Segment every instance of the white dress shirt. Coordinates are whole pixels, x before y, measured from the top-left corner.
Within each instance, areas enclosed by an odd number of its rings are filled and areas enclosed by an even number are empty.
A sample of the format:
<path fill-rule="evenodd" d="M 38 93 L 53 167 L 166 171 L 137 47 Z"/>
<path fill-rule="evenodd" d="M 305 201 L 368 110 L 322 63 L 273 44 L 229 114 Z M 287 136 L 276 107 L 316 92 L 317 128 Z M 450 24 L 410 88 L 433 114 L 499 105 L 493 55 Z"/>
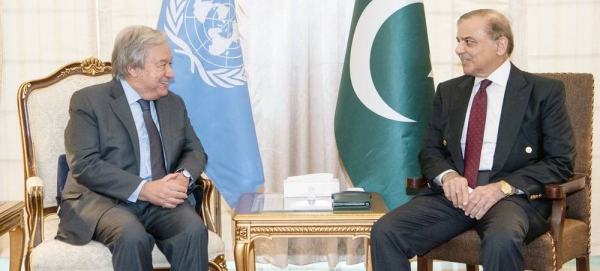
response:
<path fill-rule="evenodd" d="M 507 60 L 486 78 L 476 77 L 474 83 L 471 93 L 461 137 L 461 144 L 463 156 L 464 157 L 468 124 L 468 120 L 470 116 L 470 110 L 474 97 L 480 86 L 482 80 L 487 79 L 493 82 L 486 90 L 487 96 L 487 104 L 486 119 L 479 171 L 486 171 L 491 170 L 496 146 L 500 120 L 506 87 L 510 72 L 511 66 L 510 61 Z M 437 184 L 442 185 L 441 180 L 444 175 L 450 172 L 454 172 L 454 170 L 447 170 L 437 176 L 434 180 Z"/>
<path fill-rule="evenodd" d="M 142 187 L 147 181 L 152 181 L 152 179 L 150 149 L 150 142 L 146 128 L 141 107 L 141 106 L 138 102 L 142 97 L 124 80 L 120 80 L 122 86 L 133 116 L 139 141 L 140 149 L 140 176 L 143 180 L 135 191 L 130 196 L 128 199 L 131 202 L 136 202 Z M 154 101 L 150 101 L 150 107 L 152 118 L 160 134 L 160 126 L 158 120 L 157 113 Z"/>

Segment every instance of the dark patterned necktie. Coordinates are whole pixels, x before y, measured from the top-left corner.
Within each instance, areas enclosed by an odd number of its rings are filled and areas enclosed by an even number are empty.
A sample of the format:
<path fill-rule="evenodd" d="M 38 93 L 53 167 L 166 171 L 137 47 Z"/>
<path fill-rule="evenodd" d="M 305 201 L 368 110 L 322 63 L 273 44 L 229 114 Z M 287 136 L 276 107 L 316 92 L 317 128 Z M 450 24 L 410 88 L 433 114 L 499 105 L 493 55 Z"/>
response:
<path fill-rule="evenodd" d="M 157 128 L 152 118 L 149 101 L 141 99 L 137 101 L 141 107 L 145 124 L 149 139 L 150 147 L 151 164 L 152 180 L 157 180 L 163 178 L 166 174 L 163 150 L 161 141 L 159 133 Z"/>
<path fill-rule="evenodd" d="M 469 117 L 467 134 L 465 152 L 465 172 L 464 176 L 468 181 L 469 188 L 476 188 L 479 169 L 485 127 L 487 108 L 487 96 L 486 89 L 492 82 L 486 79 L 481 82 L 480 87 L 473 100 Z"/>

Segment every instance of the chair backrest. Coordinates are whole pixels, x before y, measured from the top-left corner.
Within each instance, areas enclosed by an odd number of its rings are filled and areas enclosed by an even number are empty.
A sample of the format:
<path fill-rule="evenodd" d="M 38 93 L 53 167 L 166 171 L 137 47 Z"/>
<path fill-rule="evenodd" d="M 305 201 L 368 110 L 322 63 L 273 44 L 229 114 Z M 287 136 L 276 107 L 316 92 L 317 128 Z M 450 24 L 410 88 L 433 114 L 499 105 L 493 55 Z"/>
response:
<path fill-rule="evenodd" d="M 20 122 L 24 163 L 24 180 L 36 175 L 42 179 L 45 188 L 43 201 L 45 213 L 51 212 L 56 210 L 57 203 L 56 199 L 57 165 L 59 155 L 64 154 L 64 131 L 69 118 L 68 112 L 70 99 L 74 92 L 84 87 L 110 81 L 112 69 L 110 62 L 103 62 L 95 58 L 89 58 L 79 62 L 72 63 L 61 68 L 49 76 L 41 79 L 23 83 L 18 90 L 18 109 Z"/>
<path fill-rule="evenodd" d="M 541 73 L 538 75 L 560 80 L 564 83 L 566 94 L 566 104 L 575 133 L 577 153 L 575 160 L 574 172 L 591 176 L 592 164 L 592 139 L 593 117 L 594 81 L 593 75 L 584 73 Z M 590 183 L 587 183 L 587 188 L 580 191 L 569 196 L 567 202 L 568 207 L 566 213 L 567 218 L 580 220 L 589 224 L 591 192 Z"/>

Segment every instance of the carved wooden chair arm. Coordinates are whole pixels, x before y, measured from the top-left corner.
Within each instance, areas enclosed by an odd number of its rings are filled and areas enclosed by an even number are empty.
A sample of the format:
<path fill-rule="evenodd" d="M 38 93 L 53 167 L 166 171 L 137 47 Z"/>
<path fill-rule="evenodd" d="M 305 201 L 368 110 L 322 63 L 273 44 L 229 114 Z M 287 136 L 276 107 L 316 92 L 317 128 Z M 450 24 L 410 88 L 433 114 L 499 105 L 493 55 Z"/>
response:
<path fill-rule="evenodd" d="M 408 177 L 406 187 L 410 189 L 415 189 L 422 188 L 428 185 L 427 181 L 422 177 Z"/>
<path fill-rule="evenodd" d="M 551 184 L 545 186 L 545 197 L 549 199 L 556 200 L 566 198 L 567 195 L 580 190 L 584 188 L 586 183 L 586 179 L 590 177 L 582 174 L 575 174 L 574 176 L 568 179 L 565 183 L 561 183 Z"/>
<path fill-rule="evenodd" d="M 587 176 L 582 174 L 576 174 L 564 183 L 550 184 L 545 186 L 545 197 L 549 199 L 558 199 L 565 198 L 567 194 L 575 192 L 584 188 L 586 179 Z M 422 177 L 408 177 L 406 187 L 411 189 L 416 188 L 422 188 L 428 185 L 427 181 Z"/>
<path fill-rule="evenodd" d="M 36 176 L 26 179 L 26 184 L 27 192 L 25 202 L 25 207 L 27 214 L 27 221 L 28 219 L 27 228 L 30 238 L 28 244 L 28 249 L 30 250 L 41 243 L 43 239 L 43 231 L 44 209 L 43 203 L 44 195 L 44 189 L 43 180 Z"/>
<path fill-rule="evenodd" d="M 205 224 L 208 230 L 212 231 L 220 235 L 219 227 L 217 223 L 220 218 L 218 213 L 219 211 L 218 201 L 220 200 L 220 196 L 218 191 L 213 181 L 209 179 L 203 174 L 199 180 L 197 180 L 197 184 L 202 186 L 203 195 L 202 196 L 202 201 L 196 204 L 201 204 L 201 214 Z M 217 204 L 216 206 L 213 206 L 213 202 Z"/>
<path fill-rule="evenodd" d="M 564 183 L 549 184 L 545 186 L 545 198 L 552 200 L 552 208 L 551 215 L 549 220 L 550 224 L 549 232 L 554 242 L 556 250 L 556 255 L 559 260 L 562 256 L 562 245 L 557 245 L 562 243 L 562 239 L 566 213 L 567 203 L 567 195 L 583 189 L 590 178 L 589 176 L 582 174 L 576 174 Z"/>

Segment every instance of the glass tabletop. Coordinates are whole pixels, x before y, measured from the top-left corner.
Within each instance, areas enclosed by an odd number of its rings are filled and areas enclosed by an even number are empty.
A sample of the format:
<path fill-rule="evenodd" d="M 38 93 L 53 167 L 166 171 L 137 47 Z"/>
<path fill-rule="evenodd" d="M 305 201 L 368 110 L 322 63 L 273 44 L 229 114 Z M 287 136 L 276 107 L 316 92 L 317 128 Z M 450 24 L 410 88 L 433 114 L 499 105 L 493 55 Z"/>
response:
<path fill-rule="evenodd" d="M 285 197 L 281 194 L 256 194 L 253 200 L 251 212 L 255 213 L 262 212 L 273 212 L 308 211 L 312 212 L 317 211 L 333 211 L 331 197 L 315 197 L 309 200 L 307 197 Z"/>
<path fill-rule="evenodd" d="M 348 209 L 332 208 L 332 198 L 324 196 L 319 198 L 319 196 L 310 198 L 304 197 L 285 197 L 281 194 L 255 194 L 252 201 L 252 205 L 250 211 L 252 213 L 267 213 L 290 212 L 312 212 L 310 213 L 319 212 L 341 212 L 345 211 L 360 212 L 370 212 L 371 208 L 356 208 Z"/>
<path fill-rule="evenodd" d="M 281 219 L 305 219 L 307 215 L 313 219 L 329 219 L 333 217 L 337 219 L 345 218 L 360 219 L 376 219 L 387 212 L 387 208 L 384 201 L 378 193 L 372 192 L 370 205 L 357 207 L 351 206 L 337 207 L 333 208 L 331 196 L 318 196 L 314 197 L 310 200 L 306 197 L 285 197 L 280 193 L 246 193 L 241 195 L 234 212 L 232 219 L 237 221 L 248 220 L 256 220 L 267 221 Z"/>

